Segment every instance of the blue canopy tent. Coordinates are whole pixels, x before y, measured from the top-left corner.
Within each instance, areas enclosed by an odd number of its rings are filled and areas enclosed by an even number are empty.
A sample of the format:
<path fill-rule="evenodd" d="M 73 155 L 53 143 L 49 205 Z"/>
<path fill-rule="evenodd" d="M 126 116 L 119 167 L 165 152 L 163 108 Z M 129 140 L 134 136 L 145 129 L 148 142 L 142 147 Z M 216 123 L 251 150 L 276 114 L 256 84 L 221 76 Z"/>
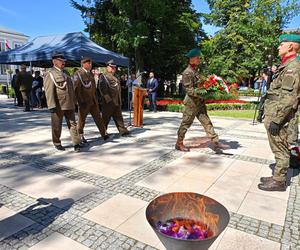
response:
<path fill-rule="evenodd" d="M 129 60 L 128 58 L 114 52 L 108 50 L 98 45 L 89 39 L 81 32 L 76 32 L 74 33 L 69 33 L 61 35 L 45 36 L 40 36 L 18 48 L 0 53 L 0 64 L 12 64 L 17 65 L 24 64 L 43 68 L 52 67 L 52 61 L 51 57 L 54 52 L 62 52 L 67 60 L 66 66 L 73 67 L 80 66 L 80 61 L 82 57 L 91 57 L 94 66 L 101 66 L 111 59 L 113 59 L 118 66 L 129 67 Z"/>

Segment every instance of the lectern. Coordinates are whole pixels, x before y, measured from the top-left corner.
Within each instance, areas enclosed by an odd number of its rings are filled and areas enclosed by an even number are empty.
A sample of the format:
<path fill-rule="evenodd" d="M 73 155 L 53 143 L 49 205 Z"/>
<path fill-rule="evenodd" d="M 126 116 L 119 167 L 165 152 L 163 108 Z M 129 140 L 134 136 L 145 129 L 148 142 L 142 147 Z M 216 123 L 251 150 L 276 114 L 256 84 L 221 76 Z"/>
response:
<path fill-rule="evenodd" d="M 144 101 L 147 91 L 145 88 L 137 87 L 135 87 L 134 90 L 134 96 L 133 100 L 134 106 L 134 124 L 132 124 L 136 127 L 142 127 L 143 125 L 143 117 Z"/>

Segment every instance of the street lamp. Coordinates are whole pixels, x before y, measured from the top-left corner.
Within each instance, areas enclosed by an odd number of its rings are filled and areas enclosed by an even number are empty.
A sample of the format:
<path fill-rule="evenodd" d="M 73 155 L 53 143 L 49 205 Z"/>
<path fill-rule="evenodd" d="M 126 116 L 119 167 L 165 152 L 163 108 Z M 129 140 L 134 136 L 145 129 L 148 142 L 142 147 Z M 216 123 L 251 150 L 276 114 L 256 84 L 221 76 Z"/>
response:
<path fill-rule="evenodd" d="M 89 9 L 86 13 L 85 17 L 87 21 L 88 25 L 89 38 L 91 38 L 91 26 L 94 22 L 94 15 L 92 11 L 90 10 Z"/>

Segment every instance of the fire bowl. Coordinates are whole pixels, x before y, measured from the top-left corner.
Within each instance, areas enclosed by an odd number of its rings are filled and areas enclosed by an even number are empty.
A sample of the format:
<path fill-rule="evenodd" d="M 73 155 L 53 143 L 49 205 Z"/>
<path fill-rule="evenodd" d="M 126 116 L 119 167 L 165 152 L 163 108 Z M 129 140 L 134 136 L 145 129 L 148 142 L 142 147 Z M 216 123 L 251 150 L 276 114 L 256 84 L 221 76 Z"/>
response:
<path fill-rule="evenodd" d="M 201 250 L 208 249 L 226 227 L 228 225 L 230 217 L 228 210 L 223 205 L 211 198 L 200 194 L 188 192 L 178 192 L 174 193 L 168 193 L 158 197 L 148 204 L 146 211 L 146 216 L 147 220 L 167 250 Z M 203 223 L 209 228 L 210 234 L 206 239 L 185 239 L 177 238 L 164 234 L 158 229 L 158 225 L 165 222 L 177 218 L 191 220 Z"/>

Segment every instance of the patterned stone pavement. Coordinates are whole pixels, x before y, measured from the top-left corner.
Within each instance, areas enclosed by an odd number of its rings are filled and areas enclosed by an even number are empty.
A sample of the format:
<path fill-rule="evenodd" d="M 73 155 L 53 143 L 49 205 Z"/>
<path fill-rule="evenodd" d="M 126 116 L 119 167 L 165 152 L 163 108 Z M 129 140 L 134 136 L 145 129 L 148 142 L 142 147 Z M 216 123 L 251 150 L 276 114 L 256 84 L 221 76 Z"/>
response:
<path fill-rule="evenodd" d="M 130 128 L 132 136 L 120 139 L 113 124 L 109 125 L 109 133 L 113 134 L 113 139 L 105 144 L 100 138 L 90 116 L 86 126 L 86 134 L 89 144 L 80 154 L 73 153 L 69 138 L 68 131 L 64 128 L 62 136 L 63 145 L 67 147 L 67 152 L 58 152 L 54 150 L 50 140 L 49 113 L 45 110 L 23 113 L 21 109 L 15 108 L 10 100 L 0 98 L 0 249 L 165 249 L 147 223 L 144 215 L 147 204 L 157 196 L 166 192 L 187 191 L 202 193 L 220 201 L 230 212 L 231 218 L 228 227 L 209 249 L 300 249 L 300 192 L 298 172 L 294 170 L 289 171 L 290 185 L 286 193 L 279 192 L 269 193 L 258 190 L 257 185 L 260 176 L 270 175 L 273 159 L 262 124 L 254 125 L 248 120 L 239 120 L 213 117 L 212 121 L 226 149 L 226 155 L 215 155 L 212 150 L 202 128 L 195 122 L 187 134 L 186 143 L 193 149 L 188 154 L 173 150 L 177 129 L 180 123 L 181 114 L 165 112 L 153 113 L 145 112 L 145 124 L 143 128 Z M 125 112 L 124 116 L 127 123 L 130 115 Z"/>

